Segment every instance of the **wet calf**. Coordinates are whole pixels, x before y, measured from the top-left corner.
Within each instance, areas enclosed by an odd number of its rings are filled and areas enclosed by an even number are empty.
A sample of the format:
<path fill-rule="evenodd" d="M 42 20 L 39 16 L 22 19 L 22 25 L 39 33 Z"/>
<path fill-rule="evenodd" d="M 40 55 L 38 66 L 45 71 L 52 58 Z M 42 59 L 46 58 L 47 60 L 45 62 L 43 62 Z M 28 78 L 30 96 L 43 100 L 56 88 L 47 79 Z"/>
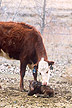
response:
<path fill-rule="evenodd" d="M 31 82 L 30 80 L 29 90 L 28 95 L 31 96 L 35 94 L 44 94 L 44 96 L 49 96 L 50 97 L 54 96 L 54 92 L 52 88 L 49 87 L 51 86 L 42 85 L 42 83 L 37 81 L 32 80 Z"/>

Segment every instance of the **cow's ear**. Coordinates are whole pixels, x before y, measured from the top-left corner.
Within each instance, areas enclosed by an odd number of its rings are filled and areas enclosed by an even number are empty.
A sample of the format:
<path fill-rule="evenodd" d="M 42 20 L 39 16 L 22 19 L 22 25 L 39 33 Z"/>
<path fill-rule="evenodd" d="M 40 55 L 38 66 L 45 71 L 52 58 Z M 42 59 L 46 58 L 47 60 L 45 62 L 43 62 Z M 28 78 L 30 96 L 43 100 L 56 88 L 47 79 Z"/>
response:
<path fill-rule="evenodd" d="M 54 61 L 47 61 L 49 66 L 54 64 Z"/>

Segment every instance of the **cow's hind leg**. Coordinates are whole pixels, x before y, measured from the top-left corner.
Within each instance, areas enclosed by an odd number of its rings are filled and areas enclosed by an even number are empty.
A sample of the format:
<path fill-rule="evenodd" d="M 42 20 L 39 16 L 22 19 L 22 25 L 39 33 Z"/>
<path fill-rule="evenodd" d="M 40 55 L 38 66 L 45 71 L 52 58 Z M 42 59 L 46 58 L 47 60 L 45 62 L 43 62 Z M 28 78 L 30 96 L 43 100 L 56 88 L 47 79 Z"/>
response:
<path fill-rule="evenodd" d="M 0 84 L 0 90 L 2 88 Z"/>
<path fill-rule="evenodd" d="M 20 68 L 20 90 L 23 91 L 24 91 L 24 88 L 23 79 L 25 75 L 26 67 L 26 63 L 24 62 L 22 63 L 21 61 Z"/>

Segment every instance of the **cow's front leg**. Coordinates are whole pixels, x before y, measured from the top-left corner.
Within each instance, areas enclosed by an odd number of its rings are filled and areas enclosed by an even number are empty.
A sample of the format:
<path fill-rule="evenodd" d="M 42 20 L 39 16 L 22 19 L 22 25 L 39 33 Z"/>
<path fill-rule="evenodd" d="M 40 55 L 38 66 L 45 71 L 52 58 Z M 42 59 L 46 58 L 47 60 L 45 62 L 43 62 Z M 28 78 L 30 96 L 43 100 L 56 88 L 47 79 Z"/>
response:
<path fill-rule="evenodd" d="M 24 91 L 24 88 L 23 79 L 25 75 L 26 67 L 26 63 L 24 64 L 25 63 L 21 63 L 20 66 L 20 90 L 23 91 Z"/>

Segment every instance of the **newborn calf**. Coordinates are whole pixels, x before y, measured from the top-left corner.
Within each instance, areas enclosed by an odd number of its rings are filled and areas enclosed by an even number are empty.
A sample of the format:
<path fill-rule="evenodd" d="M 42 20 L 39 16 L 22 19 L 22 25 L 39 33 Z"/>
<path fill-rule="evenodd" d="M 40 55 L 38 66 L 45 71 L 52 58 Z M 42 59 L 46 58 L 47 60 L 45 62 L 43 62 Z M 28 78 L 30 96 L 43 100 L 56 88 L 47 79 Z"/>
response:
<path fill-rule="evenodd" d="M 52 88 L 49 87 L 51 86 L 42 85 L 42 83 L 37 81 L 32 80 L 31 82 L 30 80 L 29 90 L 28 95 L 31 96 L 35 94 L 44 94 L 44 96 L 49 96 L 50 97 L 54 96 L 54 92 Z"/>

